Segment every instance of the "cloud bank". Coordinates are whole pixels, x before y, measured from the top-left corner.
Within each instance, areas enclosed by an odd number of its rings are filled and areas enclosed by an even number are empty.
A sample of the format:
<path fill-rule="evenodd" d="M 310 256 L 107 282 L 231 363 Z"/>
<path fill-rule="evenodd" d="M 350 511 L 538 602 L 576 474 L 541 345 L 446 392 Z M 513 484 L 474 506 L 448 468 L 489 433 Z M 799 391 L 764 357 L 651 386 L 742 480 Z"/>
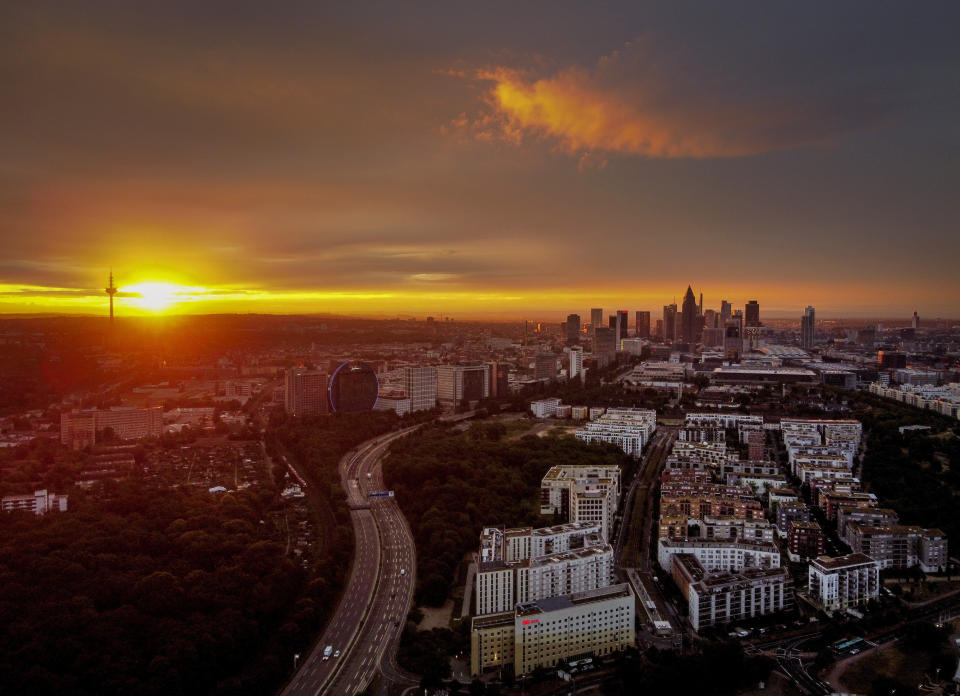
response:
<path fill-rule="evenodd" d="M 582 157 L 591 153 L 616 153 L 654 158 L 727 158 L 748 156 L 794 147 L 829 144 L 857 130 L 871 128 L 885 120 L 896 109 L 897 99 L 866 86 L 862 74 L 857 79 L 858 89 L 851 90 L 842 71 L 825 81 L 822 75 L 788 73 L 774 80 L 765 68 L 728 62 L 721 68 L 689 48 L 666 47 L 653 41 L 639 40 L 601 58 L 589 69 L 573 65 L 540 78 L 505 66 L 477 70 L 475 78 L 489 86 L 485 94 L 486 110 L 469 123 L 480 140 L 498 138 L 518 144 L 528 137 L 550 141 L 557 149 Z"/>

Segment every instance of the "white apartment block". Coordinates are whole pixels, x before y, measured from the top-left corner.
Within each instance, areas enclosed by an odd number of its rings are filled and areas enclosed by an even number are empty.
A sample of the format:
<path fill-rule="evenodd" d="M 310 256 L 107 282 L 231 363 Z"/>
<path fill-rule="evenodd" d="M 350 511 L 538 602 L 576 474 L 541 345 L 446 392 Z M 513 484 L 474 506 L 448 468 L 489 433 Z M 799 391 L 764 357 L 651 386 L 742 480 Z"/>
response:
<path fill-rule="evenodd" d="M 477 616 L 512 610 L 517 603 L 535 601 L 555 596 L 605 587 L 611 584 L 614 566 L 613 549 L 608 543 L 519 561 L 507 562 L 498 561 L 479 564 L 475 579 L 475 612 Z"/>
<path fill-rule="evenodd" d="M 762 416 L 731 413 L 720 413 L 699 412 L 686 414 L 685 423 L 688 426 L 696 426 L 716 428 L 729 428 L 736 429 L 742 424 L 751 424 L 763 427 L 764 422 Z"/>
<path fill-rule="evenodd" d="M 516 676 L 529 674 L 539 667 L 552 667 L 562 660 L 586 656 L 606 656 L 635 646 L 634 618 L 635 612 L 635 599 L 629 585 L 621 584 L 589 591 L 570 594 L 518 605 L 512 612 L 474 618 L 471 627 L 471 674 L 476 677 L 486 670 L 513 663 Z"/>
<path fill-rule="evenodd" d="M 587 424 L 575 433 L 576 438 L 586 442 L 603 442 L 612 443 L 626 453 L 635 456 L 640 456 L 642 450 L 656 430 L 656 412 L 652 410 L 628 408 L 609 408 L 603 415 Z"/>
<path fill-rule="evenodd" d="M 483 529 L 480 538 L 480 554 L 479 558 L 480 562 L 500 561 L 513 562 L 566 551 L 597 543 L 601 529 L 600 525 L 591 523 L 568 523 L 544 528 L 523 527 L 503 529 L 499 527 L 488 527 Z"/>
<path fill-rule="evenodd" d="M 749 568 L 739 572 L 707 573 L 693 555 L 680 554 L 674 557 L 672 572 L 673 577 L 688 603 L 688 615 L 692 628 L 697 632 L 708 627 L 729 625 L 745 620 L 792 609 L 794 604 L 793 582 L 786 568 Z"/>
<path fill-rule="evenodd" d="M 94 409 L 66 412 L 61 413 L 61 442 L 76 450 L 95 443 L 97 434 L 107 428 L 112 429 L 116 437 L 126 440 L 160 436 L 163 428 L 163 408 L 159 406 L 145 408 L 131 407 L 113 407 L 106 410 Z"/>
<path fill-rule="evenodd" d="M 901 402 L 917 408 L 931 410 L 945 416 L 960 419 L 960 384 L 956 382 L 941 386 L 903 384 L 898 387 L 890 387 L 880 382 L 874 382 L 869 385 L 869 391 L 879 396 Z"/>
<path fill-rule="evenodd" d="M 720 516 L 706 516 L 702 519 L 686 518 L 686 528 L 696 527 L 699 533 L 696 538 L 711 540 L 748 540 L 773 541 L 775 528 L 768 520 Z"/>
<path fill-rule="evenodd" d="M 610 539 L 613 524 L 618 504 L 618 497 L 615 488 L 610 481 L 599 480 L 595 482 L 589 481 L 579 481 L 570 486 L 570 522 L 578 522 L 595 523 L 601 525 L 601 534 L 604 540 Z"/>
<path fill-rule="evenodd" d="M 43 515 L 51 511 L 66 512 L 68 503 L 68 495 L 55 495 L 43 489 L 37 490 L 32 494 L 4 496 L 0 501 L 0 508 L 4 512 L 24 511 L 33 513 L 37 515 Z"/>
<path fill-rule="evenodd" d="M 612 487 L 614 491 L 614 513 L 621 494 L 621 473 L 619 467 L 562 466 L 553 466 L 543 477 L 541 485 L 541 504 L 540 511 L 542 515 L 559 515 L 573 522 L 570 505 L 572 488 L 577 482 L 588 483 L 598 487 Z"/>
<path fill-rule="evenodd" d="M 810 562 L 808 570 L 808 590 L 811 600 L 822 606 L 827 613 L 849 608 L 876 599 L 879 593 L 879 565 L 875 559 L 861 553 L 854 553 L 841 557 L 822 556 Z"/>
<path fill-rule="evenodd" d="M 661 568 L 668 573 L 672 572 L 673 556 L 680 554 L 689 554 L 695 556 L 698 562 L 709 572 L 720 572 L 739 571 L 745 568 L 776 568 L 781 566 L 781 556 L 776 544 L 768 540 L 751 540 L 747 539 L 727 540 L 708 540 L 696 538 L 673 538 L 661 537 L 658 541 L 658 562 Z"/>
<path fill-rule="evenodd" d="M 582 379 L 583 367 L 583 346 L 575 346 L 570 349 L 569 356 L 569 361 L 568 376 L 571 380 L 578 377 Z"/>
<path fill-rule="evenodd" d="M 403 367 L 403 384 L 404 392 L 410 400 L 410 411 L 415 412 L 435 408 L 437 401 L 438 379 L 436 366 L 420 366 L 418 367 Z"/>
<path fill-rule="evenodd" d="M 613 549 L 601 536 L 602 528 L 599 524 L 572 523 L 539 529 L 525 528 L 504 529 L 497 527 L 487 527 L 481 532 L 477 572 L 475 578 L 475 614 L 480 615 L 510 611 L 517 603 L 606 586 L 611 583 L 613 568 Z"/>
<path fill-rule="evenodd" d="M 541 419 L 555 417 L 557 414 L 557 410 L 561 403 L 560 398 L 549 398 L 531 402 L 530 409 L 534 417 Z"/>

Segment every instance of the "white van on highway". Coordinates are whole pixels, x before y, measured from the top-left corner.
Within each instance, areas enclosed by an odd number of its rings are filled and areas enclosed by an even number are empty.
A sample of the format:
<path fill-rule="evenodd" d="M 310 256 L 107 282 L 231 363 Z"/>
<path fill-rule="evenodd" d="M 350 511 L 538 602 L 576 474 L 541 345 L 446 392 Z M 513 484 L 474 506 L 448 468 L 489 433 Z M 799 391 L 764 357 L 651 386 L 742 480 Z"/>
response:
<path fill-rule="evenodd" d="M 329 645 L 324 648 L 323 655 L 323 660 L 326 661 L 331 657 L 333 650 L 332 645 Z"/>

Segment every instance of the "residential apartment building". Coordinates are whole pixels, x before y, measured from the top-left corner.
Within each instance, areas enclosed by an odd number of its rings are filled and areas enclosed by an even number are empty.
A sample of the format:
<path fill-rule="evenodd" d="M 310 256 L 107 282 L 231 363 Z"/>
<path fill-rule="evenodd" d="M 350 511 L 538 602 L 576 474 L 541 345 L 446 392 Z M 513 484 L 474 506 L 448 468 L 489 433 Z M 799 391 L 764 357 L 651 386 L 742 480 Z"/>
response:
<path fill-rule="evenodd" d="M 557 466 L 550 468 L 544 476 L 541 483 L 541 502 L 540 511 L 542 515 L 557 515 L 571 522 L 576 522 L 571 504 L 573 487 L 578 483 L 589 484 L 593 487 L 603 489 L 612 489 L 613 508 L 610 515 L 614 514 L 621 494 L 621 473 L 619 467 Z"/>
<path fill-rule="evenodd" d="M 588 423 L 574 434 L 577 439 L 587 442 L 605 442 L 614 444 L 627 454 L 639 457 L 643 448 L 656 430 L 656 412 L 652 410 L 628 408 L 609 408 L 602 416 Z"/>
<path fill-rule="evenodd" d="M 853 553 L 845 556 L 835 557 L 821 556 L 810 562 L 808 569 L 808 590 L 810 598 L 828 613 L 853 607 L 877 598 L 879 591 L 879 565 L 876 560 L 862 553 Z"/>
<path fill-rule="evenodd" d="M 812 558 L 817 558 L 825 553 L 825 535 L 819 524 L 815 521 L 798 521 L 790 521 L 788 527 L 787 538 L 788 558 L 794 562 L 806 561 Z"/>
<path fill-rule="evenodd" d="M 548 418 L 556 416 L 558 407 L 562 404 L 560 398 L 548 398 L 531 402 L 530 409 L 533 416 L 537 418 Z"/>
<path fill-rule="evenodd" d="M 742 539 L 734 540 L 707 540 L 688 537 L 684 538 L 659 538 L 658 543 L 658 563 L 667 573 L 672 572 L 672 557 L 677 554 L 684 553 L 695 556 L 700 564 L 709 572 L 739 571 L 745 568 L 775 568 L 781 566 L 781 556 L 776 544 L 771 541 Z"/>
<path fill-rule="evenodd" d="M 73 449 L 80 449 L 95 443 L 104 430 L 111 429 L 115 437 L 124 440 L 139 439 L 147 437 L 160 437 L 163 426 L 163 408 L 159 406 L 145 408 L 133 407 L 113 407 L 109 409 L 93 409 L 65 412 L 61 413 L 61 443 Z"/>
<path fill-rule="evenodd" d="M 874 526 L 849 521 L 846 528 L 846 538 L 853 551 L 865 554 L 876 560 L 881 569 L 893 568 L 902 569 L 917 566 L 924 572 L 940 572 L 945 570 L 948 562 L 948 543 L 945 535 L 940 529 L 926 529 L 915 526 L 892 525 L 886 526 Z"/>
<path fill-rule="evenodd" d="M 0 501 L 0 508 L 4 512 L 26 511 L 39 516 L 51 511 L 66 512 L 68 503 L 68 496 L 49 493 L 46 489 L 37 490 L 32 494 L 4 496 Z"/>
<path fill-rule="evenodd" d="M 679 554 L 673 557 L 672 575 L 688 603 L 688 617 L 694 631 L 699 632 L 704 628 L 728 625 L 761 616 L 792 610 L 794 606 L 794 590 L 792 580 L 786 568 L 747 568 L 737 572 L 707 573 L 694 555 Z"/>

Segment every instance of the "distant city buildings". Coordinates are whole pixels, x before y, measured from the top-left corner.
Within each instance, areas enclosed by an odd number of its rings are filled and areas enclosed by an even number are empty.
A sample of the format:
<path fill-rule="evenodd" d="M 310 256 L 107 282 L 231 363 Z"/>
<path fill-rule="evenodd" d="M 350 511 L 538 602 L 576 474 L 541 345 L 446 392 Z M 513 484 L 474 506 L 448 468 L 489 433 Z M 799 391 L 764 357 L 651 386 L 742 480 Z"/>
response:
<path fill-rule="evenodd" d="M 656 412 L 652 410 L 628 408 L 610 408 L 599 418 L 587 424 L 574 434 L 577 439 L 587 442 L 605 442 L 615 444 L 626 453 L 635 456 L 639 456 L 643 448 L 656 430 Z"/>
<path fill-rule="evenodd" d="M 815 345 L 815 308 L 809 305 L 805 310 L 801 320 L 801 348 L 808 350 L 812 350 Z"/>
<path fill-rule="evenodd" d="M 327 373 L 315 370 L 308 370 L 302 367 L 295 367 L 287 370 L 284 374 L 284 405 L 287 413 L 294 416 L 325 414 L 329 413 L 329 397 L 328 393 L 329 377 Z"/>
<path fill-rule="evenodd" d="M 536 356 L 534 366 L 534 377 L 536 380 L 551 381 L 555 380 L 557 375 L 557 360 L 556 355 L 550 353 L 541 353 Z"/>
<path fill-rule="evenodd" d="M 635 329 L 636 337 L 644 339 L 649 339 L 651 335 L 651 313 L 648 311 L 636 311 L 636 322 Z"/>
<path fill-rule="evenodd" d="M 440 365 L 436 367 L 437 373 L 437 398 L 442 405 L 449 407 L 457 406 L 465 401 L 470 403 L 479 401 L 490 396 L 490 382 L 489 367 L 485 365 Z"/>
<path fill-rule="evenodd" d="M 31 513 L 40 516 L 52 511 L 66 512 L 68 504 L 68 496 L 49 493 L 46 489 L 37 490 L 32 494 L 4 496 L 0 501 L 0 508 L 4 512 L 12 512 L 21 511 Z"/>
<path fill-rule="evenodd" d="M 403 387 L 405 395 L 410 399 L 410 410 L 414 412 L 431 409 L 436 406 L 438 395 L 438 385 L 437 366 L 420 366 L 418 367 L 404 367 L 403 372 Z"/>
<path fill-rule="evenodd" d="M 113 436 L 122 440 L 129 440 L 160 436 L 163 428 L 163 407 L 157 406 L 144 408 L 132 407 L 113 407 L 109 409 L 96 409 L 69 411 L 61 413 L 61 443 L 73 449 L 80 449 L 95 444 L 106 430 L 112 431 Z"/>
<path fill-rule="evenodd" d="M 565 323 L 566 341 L 568 345 L 573 345 L 579 343 L 580 339 L 581 322 L 579 314 L 569 314 Z"/>

